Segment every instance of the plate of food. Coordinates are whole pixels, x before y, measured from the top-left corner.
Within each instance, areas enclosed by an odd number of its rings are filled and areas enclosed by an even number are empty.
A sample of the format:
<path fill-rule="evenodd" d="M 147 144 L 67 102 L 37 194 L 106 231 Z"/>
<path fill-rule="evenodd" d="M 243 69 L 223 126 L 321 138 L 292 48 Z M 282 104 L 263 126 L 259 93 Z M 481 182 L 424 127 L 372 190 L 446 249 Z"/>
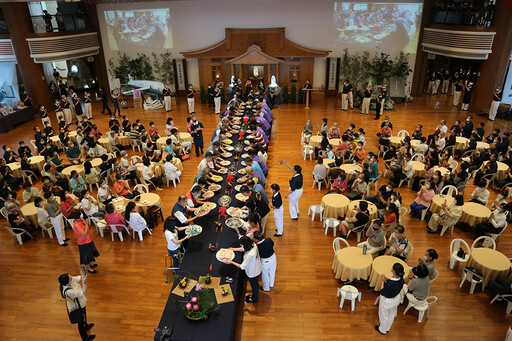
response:
<path fill-rule="evenodd" d="M 186 235 L 190 236 L 194 236 L 199 235 L 202 231 L 202 227 L 198 225 L 192 225 L 188 227 L 187 228 L 185 231 Z"/>
<path fill-rule="evenodd" d="M 244 144 L 249 145 L 250 144 L 249 140 L 245 139 L 247 140 L 244 140 Z"/>
<path fill-rule="evenodd" d="M 228 171 L 228 169 L 223 167 L 223 168 L 218 169 L 217 171 L 222 174 L 226 174 Z"/>
<path fill-rule="evenodd" d="M 235 198 L 239 200 L 240 201 L 245 202 L 250 198 L 246 196 L 241 193 L 237 193 L 235 196 Z"/>
<path fill-rule="evenodd" d="M 225 136 L 228 138 L 232 137 L 232 134 L 228 132 L 227 133 L 226 131 Z"/>
<path fill-rule="evenodd" d="M 239 192 L 241 188 L 243 185 L 236 185 L 234 188 L 235 190 Z"/>
<path fill-rule="evenodd" d="M 244 175 L 244 177 L 242 177 L 238 179 L 237 180 L 238 183 L 243 183 L 248 180 L 247 179 Z"/>
<path fill-rule="evenodd" d="M 235 129 L 238 129 L 238 131 L 241 127 L 240 126 L 235 124 L 234 126 L 233 124 L 233 128 Z"/>
<path fill-rule="evenodd" d="M 215 184 L 213 184 L 208 187 L 209 191 L 215 192 L 221 189 L 221 185 Z"/>
<path fill-rule="evenodd" d="M 206 202 L 201 206 L 203 206 L 209 209 L 210 211 L 216 208 L 217 204 L 212 202 Z"/>
<path fill-rule="evenodd" d="M 245 161 L 241 161 L 241 165 L 243 166 L 247 166 L 246 162 Z"/>
<path fill-rule="evenodd" d="M 146 205 L 150 205 L 150 201 L 146 200 L 142 200 L 141 202 L 142 204 L 148 206 Z"/>
<path fill-rule="evenodd" d="M 249 146 L 248 146 L 244 148 L 244 151 L 248 151 L 253 148 Z"/>
<path fill-rule="evenodd" d="M 230 158 L 232 155 L 232 153 L 226 152 L 221 154 L 222 156 L 222 157 L 226 158 Z"/>
<path fill-rule="evenodd" d="M 203 196 L 204 199 L 208 199 L 214 196 L 216 194 L 212 191 L 208 191 L 204 193 Z"/>
<path fill-rule="evenodd" d="M 241 169 L 240 170 L 239 168 L 238 173 L 243 175 L 247 174 L 246 170 L 243 168 Z"/>
<path fill-rule="evenodd" d="M 227 138 L 222 141 L 222 142 L 226 144 L 231 144 L 234 142 L 230 139 L 227 139 Z"/>
<path fill-rule="evenodd" d="M 225 262 L 226 259 L 231 260 L 233 260 L 235 256 L 234 251 L 229 249 L 219 249 L 221 250 L 217 251 L 216 256 L 217 259 L 222 262 Z"/>
<path fill-rule="evenodd" d="M 221 182 L 223 180 L 222 176 L 216 175 L 212 175 L 211 178 L 212 181 L 217 182 Z"/>
<path fill-rule="evenodd" d="M 231 216 L 234 217 L 241 218 L 245 213 L 245 211 L 241 208 L 233 207 L 231 207 L 227 209 L 226 213 Z"/>
<path fill-rule="evenodd" d="M 230 197 L 227 195 L 223 195 L 223 196 L 219 198 L 218 203 L 221 206 L 228 206 L 231 202 L 231 197 Z"/>
<path fill-rule="evenodd" d="M 232 163 L 230 161 L 222 160 L 224 161 L 220 161 L 219 164 L 222 166 L 228 166 Z"/>
<path fill-rule="evenodd" d="M 199 217 L 207 215 L 210 211 L 210 209 L 204 205 L 194 210 L 194 214 Z"/>
<path fill-rule="evenodd" d="M 236 229 L 237 228 L 242 227 L 244 222 L 239 218 L 233 217 L 229 217 L 231 218 L 226 219 L 226 226 Z"/>
<path fill-rule="evenodd" d="M 245 159 L 245 158 L 249 157 L 249 154 L 247 153 L 245 153 L 240 156 Z"/>
<path fill-rule="evenodd" d="M 234 147 L 232 146 L 227 146 L 223 148 L 228 151 L 233 151 L 234 149 Z"/>

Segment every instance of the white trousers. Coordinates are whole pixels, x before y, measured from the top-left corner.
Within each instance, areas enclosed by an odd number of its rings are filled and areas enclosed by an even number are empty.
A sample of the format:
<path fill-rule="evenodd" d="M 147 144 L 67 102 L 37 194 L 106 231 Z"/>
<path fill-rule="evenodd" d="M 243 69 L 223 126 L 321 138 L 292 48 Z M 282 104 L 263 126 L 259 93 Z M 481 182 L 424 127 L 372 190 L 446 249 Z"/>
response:
<path fill-rule="evenodd" d="M 283 204 L 280 208 L 276 209 L 274 207 L 274 213 L 275 225 L 277 229 L 277 234 L 281 235 L 282 233 L 283 235 L 283 217 L 284 209 Z"/>
<path fill-rule="evenodd" d="M 489 110 L 489 118 L 490 120 L 494 120 L 496 116 L 497 112 L 498 109 L 500 105 L 500 101 L 492 101 L 491 104 L 491 106 Z"/>
<path fill-rule="evenodd" d="M 188 107 L 189 111 L 189 113 L 195 112 L 194 103 L 194 98 L 187 98 Z"/>
<path fill-rule="evenodd" d="M 455 92 L 455 83 L 452 83 L 451 89 L 452 88 L 451 92 L 451 96 L 453 96 Z"/>
<path fill-rule="evenodd" d="M 397 312 L 397 308 L 400 302 L 400 295 L 398 295 L 393 298 L 387 298 L 381 295 L 379 302 L 379 310 L 378 312 L 380 324 L 379 330 L 383 333 L 387 333 L 390 329 L 396 316 Z"/>
<path fill-rule="evenodd" d="M 263 258 L 261 259 L 262 265 L 262 270 L 261 274 L 263 285 L 263 290 L 266 291 L 270 291 L 270 288 L 275 286 L 274 285 L 276 268 L 277 262 L 277 258 L 275 252 L 271 257 L 267 258 Z"/>
<path fill-rule="evenodd" d="M 44 128 L 45 123 L 48 122 L 51 126 L 51 121 L 49 117 L 45 117 L 47 118 L 41 118 L 41 120 Z"/>
<path fill-rule="evenodd" d="M 72 116 L 71 109 L 63 109 L 63 112 L 66 123 L 68 124 L 72 122 Z"/>
<path fill-rule="evenodd" d="M 342 108 L 343 110 L 347 110 L 348 108 L 348 99 L 349 95 L 347 94 L 342 94 Z"/>
<path fill-rule="evenodd" d="M 56 111 L 56 117 L 58 122 L 60 119 L 60 117 L 64 117 L 64 115 L 63 111 Z"/>
<path fill-rule="evenodd" d="M 434 86 L 434 81 L 428 81 L 427 91 L 425 92 L 429 93 L 433 90 Z"/>
<path fill-rule="evenodd" d="M 353 92 L 349 92 L 349 96 L 348 97 L 349 101 L 349 105 L 352 110 L 353 108 Z"/>
<path fill-rule="evenodd" d="M 510 327 L 507 332 L 506 336 L 505 341 L 512 341 L 512 327 Z"/>
<path fill-rule="evenodd" d="M 62 245 L 64 243 L 63 239 L 65 239 L 65 233 L 62 227 L 62 214 L 60 214 L 55 217 L 50 217 L 50 221 L 52 222 L 58 242 Z"/>
<path fill-rule="evenodd" d="M 425 301 L 423 300 L 419 301 L 421 300 L 416 299 L 412 293 L 407 293 L 406 296 L 409 302 L 415 305 L 417 305 L 419 303 Z"/>
<path fill-rule="evenodd" d="M 461 91 L 455 91 L 454 93 L 453 104 L 454 106 L 458 106 L 460 101 L 461 93 Z"/>
<path fill-rule="evenodd" d="M 469 106 L 469 103 L 463 103 L 461 109 L 467 111 Z"/>
<path fill-rule="evenodd" d="M 382 116 L 383 114 L 385 103 L 385 99 L 382 99 L 381 104 L 379 116 Z"/>
<path fill-rule="evenodd" d="M 450 81 L 448 80 L 443 80 L 442 83 L 442 93 L 448 93 Z"/>
<path fill-rule="evenodd" d="M 92 104 L 90 103 L 84 103 L 85 108 L 85 112 L 86 116 L 88 119 L 92 119 L 93 118 L 92 113 Z"/>
<path fill-rule="evenodd" d="M 164 96 L 164 101 L 165 109 L 166 111 L 170 111 L 171 109 L 171 96 Z"/>
<path fill-rule="evenodd" d="M 362 104 L 362 113 L 367 114 L 369 114 L 370 105 L 371 101 L 371 98 L 364 98 Z"/>
<path fill-rule="evenodd" d="M 358 243 L 357 247 L 362 248 L 363 248 L 365 244 L 367 247 L 367 252 L 371 254 L 373 254 L 378 253 L 381 249 L 382 251 L 382 247 L 374 247 L 370 245 L 368 241 L 366 241 L 364 242 Z"/>
<path fill-rule="evenodd" d="M 301 189 L 295 190 L 288 196 L 289 202 L 289 210 L 291 218 L 294 219 L 298 218 L 299 210 L 299 200 L 303 193 L 303 188 L 299 188 Z"/>
<path fill-rule="evenodd" d="M 220 114 L 221 110 L 221 97 L 216 97 L 214 98 L 215 110 L 215 114 Z"/>
<path fill-rule="evenodd" d="M 441 81 L 442 80 L 435 80 L 432 88 L 432 94 L 437 94 Z"/>

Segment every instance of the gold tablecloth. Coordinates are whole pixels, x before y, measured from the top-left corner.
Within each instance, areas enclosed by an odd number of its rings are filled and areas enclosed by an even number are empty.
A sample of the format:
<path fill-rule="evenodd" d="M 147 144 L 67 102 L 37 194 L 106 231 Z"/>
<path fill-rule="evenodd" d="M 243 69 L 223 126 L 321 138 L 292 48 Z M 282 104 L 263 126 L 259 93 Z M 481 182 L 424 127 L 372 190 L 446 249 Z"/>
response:
<path fill-rule="evenodd" d="M 411 140 L 411 146 L 413 149 L 418 145 L 419 145 L 421 141 L 419 140 Z"/>
<path fill-rule="evenodd" d="M 455 149 L 466 149 L 467 143 L 468 141 L 469 143 L 469 139 L 464 137 L 456 137 L 456 140 Z"/>
<path fill-rule="evenodd" d="M 346 218 L 350 218 L 355 217 L 356 213 L 356 208 L 359 207 L 360 202 L 364 200 L 354 200 L 356 201 L 351 201 L 348 207 L 348 211 L 346 217 Z M 378 210 L 375 204 L 372 203 L 368 201 L 366 201 L 368 204 L 368 208 L 370 215 L 370 221 L 378 218 Z"/>
<path fill-rule="evenodd" d="M 328 172 L 330 168 L 329 164 L 334 163 L 335 161 L 334 159 L 330 159 L 326 158 L 327 159 L 323 159 L 323 163 L 326 167 L 327 168 L 327 172 Z M 335 167 L 334 167 L 332 168 L 337 168 Z"/>
<path fill-rule="evenodd" d="M 463 222 L 468 224 L 472 227 L 484 221 L 491 212 L 488 208 L 480 204 L 471 202 L 466 202 L 463 206 L 462 210 L 463 210 L 461 218 L 460 217 L 459 222 Z"/>
<path fill-rule="evenodd" d="M 382 273 L 388 278 L 392 277 L 392 268 L 395 263 L 400 263 L 404 268 L 404 280 L 406 283 L 409 282 L 409 274 L 410 270 L 408 265 L 402 260 L 396 257 L 391 256 L 387 255 L 376 257 L 373 262 L 371 273 L 369 281 L 369 286 L 374 288 L 375 291 L 380 291 L 383 282 L 381 276 Z"/>
<path fill-rule="evenodd" d="M 354 164 L 342 164 L 339 168 L 345 171 L 346 173 L 346 179 L 347 183 L 351 178 L 355 176 L 356 175 L 351 172 L 357 171 L 355 172 L 361 172 L 362 170 L 362 168 L 361 167 Z"/>
<path fill-rule="evenodd" d="M 446 195 L 435 195 L 432 200 L 429 210 L 433 213 L 436 213 L 440 211 L 445 200 L 446 200 L 448 208 L 450 208 L 454 203 L 454 198 L 450 196 Z"/>
<path fill-rule="evenodd" d="M 30 164 L 33 165 L 41 171 L 43 170 L 44 162 L 45 164 L 44 156 L 34 156 L 29 158 L 28 159 Z"/>
<path fill-rule="evenodd" d="M 481 141 L 477 142 L 477 149 L 483 149 L 485 150 L 490 148 L 489 144 L 485 142 L 479 142 Z"/>
<path fill-rule="evenodd" d="M 338 146 L 340 144 L 341 140 L 342 139 L 336 138 L 332 138 L 334 139 L 329 139 L 329 144 L 334 148 Z"/>
<path fill-rule="evenodd" d="M 316 135 L 310 137 L 309 144 L 312 147 L 316 147 L 320 145 L 322 140 L 322 136 Z"/>
<path fill-rule="evenodd" d="M 75 131 L 69 131 L 68 134 L 69 139 L 75 142 L 76 142 L 76 140 L 77 132 Z"/>
<path fill-rule="evenodd" d="M 60 140 L 58 135 L 57 135 L 50 137 L 50 144 L 54 145 L 55 146 L 60 147 L 61 143 L 60 145 Z"/>
<path fill-rule="evenodd" d="M 13 172 L 13 176 L 17 178 L 21 178 L 22 177 L 21 170 L 21 163 L 19 162 L 13 162 L 7 164 L 12 171 Z"/>
<path fill-rule="evenodd" d="M 102 162 L 101 158 L 95 158 L 90 161 L 92 166 L 95 168 L 98 168 Z"/>
<path fill-rule="evenodd" d="M 107 137 L 103 137 L 99 139 L 98 138 L 98 143 L 108 151 L 110 152 L 111 151 L 109 143 L 109 138 Z"/>
<path fill-rule="evenodd" d="M 373 261 L 372 255 L 368 252 L 363 256 L 363 249 L 358 247 L 345 247 L 338 252 L 333 261 L 332 268 L 335 274 L 335 278 L 344 281 L 356 279 L 361 280 L 367 280 L 370 275 Z"/>
<path fill-rule="evenodd" d="M 347 212 L 350 201 L 347 197 L 341 194 L 326 194 L 322 199 L 321 203 L 324 207 L 323 216 L 324 219 L 329 218 L 333 218 L 337 219 L 339 217 L 345 217 Z"/>
<path fill-rule="evenodd" d="M 487 248 L 475 248 L 472 252 L 468 261 L 468 266 L 478 269 L 482 274 L 484 278 L 484 282 L 483 284 L 484 288 L 488 284 L 489 280 L 493 280 L 499 277 L 502 278 L 506 278 L 509 272 L 511 265 L 509 258 L 499 251 Z"/>
<path fill-rule="evenodd" d="M 498 170 L 497 179 L 505 179 L 507 176 L 508 171 L 509 167 L 505 163 L 497 161 Z M 481 169 L 483 169 L 483 167 L 490 161 L 487 161 L 483 162 Z"/>
<path fill-rule="evenodd" d="M 451 172 L 448 168 L 436 166 L 434 168 L 434 172 L 439 170 L 443 179 L 443 181 L 448 179 Z"/>
<path fill-rule="evenodd" d="M 186 132 L 179 132 L 180 139 L 184 142 L 193 142 L 193 138 L 190 133 Z"/>
<path fill-rule="evenodd" d="M 403 138 L 398 136 L 391 136 L 390 138 L 389 136 L 390 146 L 396 146 L 394 147 L 398 148 L 400 147 L 403 140 Z"/>
<path fill-rule="evenodd" d="M 27 223 L 28 224 L 37 227 L 39 227 L 38 221 L 37 208 L 33 202 L 23 205 L 20 209 L 24 216 Z M 79 201 L 75 195 L 71 194 L 71 197 L 76 201 L 78 206 L 79 205 Z M 59 204 L 60 202 L 60 198 L 56 196 L 56 200 Z"/>
<path fill-rule="evenodd" d="M 163 207 L 159 195 L 154 193 L 144 193 L 140 195 L 140 201 L 135 201 L 137 207 L 139 211 L 145 214 L 148 208 L 154 205 L 157 205 L 162 208 Z M 134 201 L 134 199 L 130 200 L 126 199 L 122 199 L 116 202 L 112 202 L 117 212 L 120 213 L 124 212 L 126 206 L 130 201 Z M 149 201 L 149 205 L 144 205 L 142 202 L 146 200 Z"/>
<path fill-rule="evenodd" d="M 159 176 L 163 174 L 164 172 L 164 165 L 162 162 L 158 162 L 158 163 L 153 162 L 152 161 L 151 166 L 154 166 L 154 174 L 157 176 Z M 136 172 L 137 177 L 142 177 L 143 166 L 139 166 L 141 167 L 137 167 Z"/>
<path fill-rule="evenodd" d="M 424 177 L 425 175 L 425 164 L 419 161 L 412 161 L 413 165 L 413 170 L 415 171 L 414 176 L 415 177 Z"/>
<path fill-rule="evenodd" d="M 62 177 L 63 175 L 66 179 L 70 179 L 72 170 L 76 170 L 79 174 L 85 180 L 84 166 L 82 165 L 75 165 L 73 166 L 69 166 L 62 170 Z"/>
<path fill-rule="evenodd" d="M 170 137 L 162 137 L 158 139 L 157 138 L 157 142 L 156 140 L 158 150 L 162 150 L 162 147 L 164 150 L 167 145 L 166 143 L 167 139 L 170 139 Z"/>

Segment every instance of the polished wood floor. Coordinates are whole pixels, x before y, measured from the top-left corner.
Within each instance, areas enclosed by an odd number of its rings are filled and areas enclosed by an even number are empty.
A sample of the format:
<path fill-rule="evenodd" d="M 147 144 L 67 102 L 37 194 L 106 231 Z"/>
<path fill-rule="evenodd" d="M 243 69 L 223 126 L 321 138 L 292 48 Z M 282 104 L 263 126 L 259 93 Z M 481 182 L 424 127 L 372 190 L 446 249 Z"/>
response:
<path fill-rule="evenodd" d="M 326 190 L 312 189 L 310 175 L 315 162 L 302 160 L 300 146 L 300 132 L 306 119 L 311 119 L 316 126 L 324 116 L 344 129 L 351 123 L 366 130 L 369 150 L 377 150 L 376 133 L 380 124 L 369 116 L 360 115 L 357 109 L 346 112 L 339 111 L 340 101 L 314 94 L 313 109 L 306 111 L 299 105 L 286 105 L 274 110 L 274 123 L 268 163 L 270 170 L 268 183 L 278 183 L 285 189 L 292 173 L 278 162 L 284 158 L 289 164 L 301 164 L 305 175 L 304 194 L 300 200 L 300 219 L 293 223 L 286 208 L 284 237 L 274 238 L 278 262 L 275 288 L 269 293 L 262 293 L 257 304 L 245 306 L 237 335 L 240 340 L 349 340 L 353 339 L 432 340 L 503 340 L 509 324 L 505 319 L 505 304 L 490 305 L 487 294 L 477 289 L 474 295 L 469 295 L 467 285 L 459 290 L 461 268 L 450 271 L 448 267 L 449 242 L 456 236 L 471 242 L 473 236 L 457 228 L 452 236 L 427 235 L 424 223 L 407 217 L 404 221 L 407 236 L 414 245 L 414 253 L 409 265 L 414 265 L 427 248 L 435 248 L 440 256 L 436 267 L 441 273 L 429 292 L 440 299 L 432 308 L 430 319 L 417 324 L 417 312 L 413 309 L 404 316 L 402 305 L 391 330 L 386 337 L 379 334 L 372 328 L 378 321 L 378 312 L 373 303 L 377 295 L 365 282 L 355 285 L 363 294 L 353 313 L 347 306 L 340 310 L 336 292 L 341 283 L 335 279 L 331 267 L 333 256 L 331 235 L 325 236 L 320 222 L 307 216 L 308 204 L 319 204 Z M 112 242 L 109 235 L 102 238 L 94 233 L 94 240 L 100 253 L 98 273 L 89 276 L 87 312 L 98 340 L 148 340 L 152 338 L 170 291 L 162 272 L 166 245 L 161 222 L 153 234 L 142 242 L 126 238 L 124 242 Z M 59 293 L 57 278 L 62 272 L 79 273 L 79 258 L 75 235 L 69 230 L 65 231 L 71 239 L 69 248 L 59 247 L 55 239 L 42 239 L 40 235 L 22 246 L 14 245 L 6 230 L 1 229 L 0 237 L 0 336 L 2 340 L 56 339 L 80 340 L 76 327 L 69 324 L 64 303 Z M 429 96 L 416 99 L 415 103 L 397 105 L 397 110 L 389 113 L 396 132 L 402 129 L 410 131 L 421 121 L 426 133 L 433 131 L 443 117 L 450 123 L 466 115 L 450 105 L 451 97 L 442 95 L 439 109 L 435 109 L 436 99 Z M 145 125 L 154 120 L 162 133 L 167 116 L 172 116 L 179 127 L 184 131 L 186 115 L 186 102 L 182 98 L 168 115 L 163 110 L 147 111 L 130 109 L 122 111 L 133 121 L 139 117 Z M 185 171 L 178 186 L 158 193 L 162 198 L 165 214 L 169 213 L 179 194 L 187 192 L 191 185 L 199 159 L 194 156 L 184 163 Z M 0 136 L 1 143 L 17 147 L 18 140 L 23 139 L 27 142 L 33 137 L 33 126 L 41 122 L 37 119 Z M 218 119 L 207 106 L 196 103 L 198 119 L 205 124 L 205 141 L 209 139 Z M 512 257 L 512 244 L 509 228 L 498 244 L 498 250 Z M 506 129 L 509 123 L 500 119 L 490 123 L 485 117 L 475 116 L 474 122 L 485 121 L 487 131 L 493 127 Z M 101 115 L 95 106 L 95 123 L 105 131 L 108 118 Z M 403 188 L 404 205 L 408 206 L 416 197 L 411 190 Z M 350 245 L 356 245 L 355 236 L 349 236 Z M 270 217 L 268 226 L 271 231 L 274 225 Z M 466 192 L 466 200 L 472 191 L 471 187 Z M 497 196 L 492 192 L 491 201 Z"/>

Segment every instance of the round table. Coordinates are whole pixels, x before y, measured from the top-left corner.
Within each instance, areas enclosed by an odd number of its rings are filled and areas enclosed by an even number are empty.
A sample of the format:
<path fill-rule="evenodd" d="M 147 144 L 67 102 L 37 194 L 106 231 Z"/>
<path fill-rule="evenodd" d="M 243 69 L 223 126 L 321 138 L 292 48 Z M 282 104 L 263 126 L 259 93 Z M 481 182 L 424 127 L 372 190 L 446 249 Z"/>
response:
<path fill-rule="evenodd" d="M 102 162 L 101 158 L 95 158 L 91 160 L 90 160 L 92 167 L 97 168 L 100 166 L 103 161 Z"/>
<path fill-rule="evenodd" d="M 17 178 L 21 178 L 22 177 L 21 170 L 21 162 L 13 162 L 7 164 L 12 171 L 13 172 L 13 176 Z"/>
<path fill-rule="evenodd" d="M 505 278 L 509 272 L 511 265 L 509 258 L 500 252 L 489 248 L 474 248 L 468 261 L 468 266 L 473 267 L 480 271 L 484 277 L 483 290 L 488 283 L 488 282 L 497 278 Z"/>
<path fill-rule="evenodd" d="M 444 181 L 448 179 L 451 173 L 451 171 L 447 168 L 438 166 L 434 166 L 434 172 L 436 171 L 440 171 L 442 176 L 443 180 Z"/>
<path fill-rule="evenodd" d="M 433 213 L 436 213 L 440 211 L 445 200 L 446 200 L 447 204 L 448 209 L 449 208 L 454 204 L 454 200 L 455 200 L 452 196 L 444 195 L 435 195 L 432 200 L 429 210 Z"/>
<path fill-rule="evenodd" d="M 423 162 L 417 161 L 412 161 L 413 167 L 414 172 L 415 170 L 414 177 L 418 176 L 419 177 L 424 177 L 425 175 L 425 165 Z"/>
<path fill-rule="evenodd" d="M 43 168 L 45 161 L 44 156 L 40 156 L 40 155 L 38 156 L 34 156 L 27 159 L 31 162 L 28 163 L 31 165 L 33 165 L 41 171 L 43 170 Z"/>
<path fill-rule="evenodd" d="M 507 175 L 509 169 L 509 166 L 502 162 L 497 161 L 498 170 L 497 175 L 497 179 L 504 179 L 508 176 Z M 490 161 L 487 161 L 483 162 L 481 169 L 482 171 L 483 167 Z"/>
<path fill-rule="evenodd" d="M 333 148 L 338 146 L 341 142 L 341 139 L 337 138 L 332 138 L 334 139 L 329 139 L 329 144 L 334 147 Z"/>
<path fill-rule="evenodd" d="M 30 202 L 20 207 L 20 209 L 24 216 L 27 223 L 36 227 L 39 227 L 38 220 L 37 208 L 34 203 L 35 202 Z M 77 201 L 77 205 L 80 205 L 80 202 L 75 195 L 71 194 L 71 196 L 76 203 Z M 56 200 L 59 204 L 60 202 L 60 198 L 56 196 Z"/>
<path fill-rule="evenodd" d="M 419 140 L 413 140 L 415 139 L 411 140 L 411 146 L 413 149 L 420 144 L 421 141 Z"/>
<path fill-rule="evenodd" d="M 70 166 L 63 169 L 61 173 L 65 178 L 69 180 L 71 176 L 71 172 L 74 170 L 76 170 L 79 174 L 85 180 L 84 166 L 82 165 L 73 165 L 75 166 Z"/>
<path fill-rule="evenodd" d="M 356 208 L 358 208 L 361 201 L 364 201 L 368 203 L 368 210 L 370 214 L 370 221 L 378 218 L 378 210 L 375 204 L 372 203 L 368 201 L 362 200 L 354 200 L 356 201 L 351 201 L 348 207 L 348 211 L 346 217 L 346 218 L 350 218 L 355 217 L 356 213 Z"/>
<path fill-rule="evenodd" d="M 328 194 L 323 197 L 321 203 L 324 208 L 323 215 L 324 219 L 328 218 L 332 218 L 336 219 L 339 217 L 343 217 L 347 214 L 348 208 L 350 201 L 347 197 L 341 194 L 337 194 L 333 193 L 334 194 Z"/>
<path fill-rule="evenodd" d="M 171 138 L 169 137 L 162 137 L 158 139 L 157 140 L 156 142 L 158 150 L 160 150 L 165 149 L 165 148 L 167 145 L 166 141 Z"/>
<path fill-rule="evenodd" d="M 469 139 L 464 137 L 456 137 L 456 140 L 455 149 L 459 150 L 460 149 L 466 149 L 467 145 L 467 144 L 469 141 Z"/>
<path fill-rule="evenodd" d="M 357 172 L 361 172 L 362 170 L 360 166 L 353 164 L 342 164 L 339 168 L 345 171 L 346 175 L 346 180 L 348 184 L 348 182 L 356 173 Z"/>
<path fill-rule="evenodd" d="M 490 148 L 489 144 L 484 142 L 478 141 L 477 144 L 476 148 L 479 149 L 483 149 L 485 150 Z"/>
<path fill-rule="evenodd" d="M 336 161 L 333 159 L 325 158 L 327 159 L 323 159 L 323 163 L 326 167 L 327 168 L 327 172 L 328 172 L 330 168 L 329 164 L 333 163 Z"/>
<path fill-rule="evenodd" d="M 152 161 L 151 166 L 154 166 L 154 175 L 159 176 L 163 174 L 164 172 L 164 165 L 162 162 L 158 162 L 158 163 L 153 162 Z M 141 167 L 137 167 L 136 172 L 137 177 L 142 177 L 143 166 L 139 166 Z"/>
<path fill-rule="evenodd" d="M 99 139 L 98 138 L 98 143 L 108 151 L 110 151 L 109 138 L 107 137 L 103 137 Z"/>
<path fill-rule="evenodd" d="M 352 280 L 356 279 L 361 280 L 367 280 L 370 275 L 372 266 L 373 259 L 372 255 L 368 252 L 363 256 L 363 249 L 358 247 L 346 247 L 340 250 L 339 250 L 333 261 L 332 268 L 335 274 L 335 278 L 344 281 Z"/>
<path fill-rule="evenodd" d="M 408 265 L 402 260 L 396 257 L 391 256 L 387 255 L 383 255 L 378 257 L 374 259 L 370 276 L 369 282 L 369 286 L 375 288 L 374 291 L 380 291 L 383 283 L 381 276 L 383 274 L 388 278 L 392 277 L 392 268 L 395 263 L 400 263 L 404 268 L 404 281 L 407 283 L 409 280 L 409 274 L 410 270 Z"/>
<path fill-rule="evenodd" d="M 396 146 L 394 147 L 398 148 L 400 147 L 403 140 L 403 138 L 398 136 L 391 136 L 390 138 L 389 136 L 390 146 Z"/>
<path fill-rule="evenodd" d="M 50 137 L 50 144 L 54 145 L 55 146 L 60 147 L 61 143 L 60 144 L 60 139 L 58 135 L 57 135 Z"/>
<path fill-rule="evenodd" d="M 471 202 L 465 202 L 462 208 L 462 215 L 458 221 L 466 223 L 472 227 L 484 221 L 488 216 L 492 212 L 488 208 L 480 204 Z"/>
<path fill-rule="evenodd" d="M 190 133 L 186 132 L 179 132 L 179 136 L 182 141 L 185 142 L 193 142 L 193 138 Z"/>
<path fill-rule="evenodd" d="M 76 142 L 76 140 L 77 132 L 75 131 L 69 131 L 68 134 L 69 139 L 75 142 Z"/>
<path fill-rule="evenodd" d="M 147 209 L 152 206 L 156 205 L 162 208 L 162 204 L 159 195 L 152 193 L 144 193 L 140 195 L 140 200 L 136 201 L 136 206 L 138 210 L 144 213 L 147 213 Z M 117 212 L 120 213 L 124 212 L 126 206 L 129 202 L 135 200 L 122 199 L 118 199 L 112 202 Z M 150 202 L 147 206 L 141 203 L 146 200 Z"/>

